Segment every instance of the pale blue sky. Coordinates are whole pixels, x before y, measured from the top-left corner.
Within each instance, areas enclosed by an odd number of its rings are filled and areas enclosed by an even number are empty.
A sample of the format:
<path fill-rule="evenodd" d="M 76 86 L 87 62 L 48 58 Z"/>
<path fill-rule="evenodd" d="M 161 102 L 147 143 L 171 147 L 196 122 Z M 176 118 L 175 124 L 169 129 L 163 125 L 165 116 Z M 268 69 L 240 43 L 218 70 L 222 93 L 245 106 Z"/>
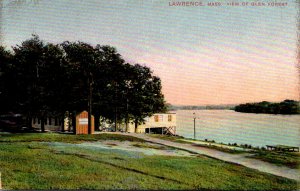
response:
<path fill-rule="evenodd" d="M 217 7 L 169 7 L 169 1 L 143 0 L 115 0 L 111 1 L 105 0 L 27 0 L 11 1 L 3 0 L 2 18 L 1 23 L 4 36 L 3 43 L 8 47 L 17 44 L 29 38 L 32 33 L 38 34 L 40 38 L 48 42 L 59 43 L 66 40 L 73 41 L 79 40 L 93 44 L 107 44 L 116 47 L 126 60 L 133 63 L 137 62 L 151 67 L 162 80 L 164 93 L 168 102 L 175 104 L 209 104 L 234 103 L 265 100 L 276 101 L 287 98 L 294 99 L 299 99 L 299 92 L 297 73 L 295 68 L 297 32 L 297 8 L 295 0 L 287 1 L 289 6 L 281 7 L 231 7 L 227 6 Z M 262 2 L 271 2 L 267 0 Z"/>

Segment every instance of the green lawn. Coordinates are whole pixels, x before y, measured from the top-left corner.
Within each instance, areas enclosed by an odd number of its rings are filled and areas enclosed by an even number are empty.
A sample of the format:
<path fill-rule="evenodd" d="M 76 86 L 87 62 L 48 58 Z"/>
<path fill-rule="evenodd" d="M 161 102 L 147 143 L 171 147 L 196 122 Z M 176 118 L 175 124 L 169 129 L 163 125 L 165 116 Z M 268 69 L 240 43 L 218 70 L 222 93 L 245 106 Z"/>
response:
<path fill-rule="evenodd" d="M 276 164 L 281 166 L 285 166 L 296 169 L 299 169 L 300 163 L 300 153 L 298 152 L 287 152 L 272 151 L 254 150 L 253 153 L 255 154 L 250 157 L 262 160 L 268 162 Z"/>
<path fill-rule="evenodd" d="M 84 141 L 107 140 L 128 140 L 140 145 L 142 140 L 126 136 L 108 134 L 79 136 L 78 135 L 48 134 L 32 134 L 0 135 L 0 170 L 2 173 L 2 184 L 4 189 L 204 189 L 209 190 L 213 189 L 222 190 L 297 190 L 297 182 L 292 180 L 271 175 L 237 165 L 228 163 L 202 156 L 196 157 L 147 156 L 140 153 L 102 149 L 83 148 L 74 144 Z"/>
<path fill-rule="evenodd" d="M 78 143 L 86 141 L 110 140 L 128 141 L 143 142 L 145 141 L 142 139 L 136 138 L 134 137 L 115 134 L 106 134 L 84 135 L 65 134 L 53 133 L 22 133 L 10 134 L 2 133 L 2 135 L 0 131 L 0 143 L 3 142 L 30 142 L 34 141 L 35 142 L 59 142 L 74 143 Z"/>
<path fill-rule="evenodd" d="M 250 158 L 254 158 L 271 163 L 281 166 L 284 166 L 295 169 L 299 169 L 300 163 L 300 153 L 298 152 L 285 152 L 269 151 L 265 150 L 257 149 L 254 148 L 249 151 L 237 150 L 217 146 L 213 145 L 199 145 L 183 140 L 189 140 L 182 137 L 170 136 L 163 135 L 151 134 L 149 136 L 156 138 L 158 138 L 171 141 L 176 142 L 195 145 L 196 146 L 205 147 L 217 150 L 224 152 L 235 154 L 245 153 L 249 152 L 255 155 L 250 156 Z"/>

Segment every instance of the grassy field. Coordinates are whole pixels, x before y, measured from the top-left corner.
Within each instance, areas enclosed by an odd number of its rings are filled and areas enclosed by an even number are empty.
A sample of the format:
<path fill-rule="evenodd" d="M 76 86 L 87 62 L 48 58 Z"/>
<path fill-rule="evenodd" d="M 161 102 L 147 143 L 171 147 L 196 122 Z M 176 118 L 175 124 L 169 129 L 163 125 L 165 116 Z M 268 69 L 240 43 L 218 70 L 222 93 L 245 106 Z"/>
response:
<path fill-rule="evenodd" d="M 135 144 L 143 146 L 142 140 L 127 136 L 108 134 L 77 136 L 73 135 L 55 134 L 32 134 L 0 135 L 0 170 L 2 173 L 2 184 L 4 189 L 192 189 L 215 190 L 297 190 L 297 182 L 292 180 L 271 175 L 240 166 L 201 156 L 195 157 L 146 156 L 140 153 L 121 151 L 115 151 L 107 149 L 95 149 L 83 148 L 73 143 L 78 143 L 86 141 L 109 140 L 131 141 Z"/>
<path fill-rule="evenodd" d="M 9 134 L 3 133 L 2 135 L 0 131 L 0 143 L 3 142 L 57 142 L 74 143 L 78 143 L 86 141 L 90 141 L 109 140 L 130 141 L 140 142 L 144 142 L 144 140 L 142 139 L 137 138 L 129 136 L 125 136 L 116 134 L 105 134 L 83 135 L 64 134 L 54 133 L 29 133 Z"/>
<path fill-rule="evenodd" d="M 256 150 L 252 152 L 255 154 L 250 157 L 258 159 L 275 164 L 283 166 L 286 166 L 295 169 L 299 169 L 300 165 L 300 153 L 298 152 L 288 152 L 270 151 Z"/>
<path fill-rule="evenodd" d="M 245 153 L 248 152 L 253 154 L 255 154 L 249 157 L 254 158 L 264 161 L 275 164 L 281 166 L 286 166 L 290 168 L 297 169 L 300 167 L 300 153 L 298 152 L 282 152 L 270 151 L 252 148 L 254 149 L 249 149 L 249 151 L 237 150 L 236 150 L 224 147 L 220 147 L 223 145 L 218 146 L 212 145 L 203 145 L 191 143 L 187 141 L 183 141 L 186 140 L 182 137 L 170 136 L 151 134 L 150 136 L 153 137 L 171 141 L 183 143 L 188 144 L 192 144 L 196 146 L 210 148 L 224 152 L 235 154 Z"/>

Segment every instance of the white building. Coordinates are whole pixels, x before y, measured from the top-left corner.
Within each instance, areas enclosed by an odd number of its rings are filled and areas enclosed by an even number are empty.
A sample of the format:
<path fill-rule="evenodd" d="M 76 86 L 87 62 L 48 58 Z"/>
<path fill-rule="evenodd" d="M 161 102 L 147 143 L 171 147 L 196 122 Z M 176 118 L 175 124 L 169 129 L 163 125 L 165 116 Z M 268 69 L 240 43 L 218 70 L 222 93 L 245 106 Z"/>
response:
<path fill-rule="evenodd" d="M 138 125 L 136 132 L 139 133 L 151 133 L 164 134 L 168 134 L 175 135 L 176 133 L 176 113 L 157 113 L 153 115 L 153 116 L 145 118 L 145 122 L 144 124 Z M 128 126 L 128 132 L 135 132 L 135 125 L 131 123 Z"/>

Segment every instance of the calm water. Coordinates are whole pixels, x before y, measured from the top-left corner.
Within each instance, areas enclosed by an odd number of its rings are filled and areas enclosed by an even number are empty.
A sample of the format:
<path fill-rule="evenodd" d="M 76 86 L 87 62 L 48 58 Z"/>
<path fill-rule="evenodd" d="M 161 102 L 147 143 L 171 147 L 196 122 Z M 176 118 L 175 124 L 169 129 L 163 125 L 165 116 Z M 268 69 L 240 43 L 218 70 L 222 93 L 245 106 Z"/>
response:
<path fill-rule="evenodd" d="M 177 134 L 189 138 L 193 138 L 194 132 L 193 113 L 195 112 L 197 118 L 196 121 L 196 139 L 212 139 L 218 142 L 228 143 L 249 144 L 253 146 L 263 146 L 271 144 L 280 144 L 292 146 L 300 146 L 300 115 L 281 115 L 259 114 L 239 113 L 234 111 L 228 110 L 177 110 Z"/>

